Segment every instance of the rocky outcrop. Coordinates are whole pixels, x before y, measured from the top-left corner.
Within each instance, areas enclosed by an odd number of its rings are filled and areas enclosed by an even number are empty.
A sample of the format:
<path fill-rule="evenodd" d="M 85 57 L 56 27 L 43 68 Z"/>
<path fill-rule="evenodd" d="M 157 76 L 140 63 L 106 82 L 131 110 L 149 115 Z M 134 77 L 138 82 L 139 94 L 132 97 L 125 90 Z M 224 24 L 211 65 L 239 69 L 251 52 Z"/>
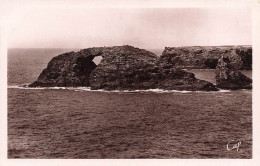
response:
<path fill-rule="evenodd" d="M 127 45 L 128 46 L 102 47 L 90 48 L 81 50 L 78 52 L 72 52 L 63 54 L 53 58 L 49 63 L 46 69 L 43 70 L 37 81 L 28 86 L 33 87 L 68 86 L 90 86 L 92 90 L 100 89 L 111 90 L 134 90 L 155 89 L 155 88 L 171 90 L 212 91 L 218 90 L 212 83 L 195 78 L 194 74 L 182 70 L 174 67 L 173 65 L 169 65 L 164 61 L 156 56 L 154 53 Z M 97 56 L 102 56 L 103 58 L 97 67 L 92 60 Z"/>
<path fill-rule="evenodd" d="M 118 47 L 108 47 L 103 50 L 104 55 L 102 60 L 94 71 L 91 73 L 90 82 L 91 89 L 120 90 L 148 89 L 156 87 L 154 78 L 153 74 L 155 74 L 153 70 L 157 70 L 155 64 L 158 58 L 154 53 L 141 49 L 135 48 L 131 46 L 120 46 Z"/>
<path fill-rule="evenodd" d="M 38 76 L 38 80 L 33 83 L 28 86 L 30 87 L 66 87 L 85 86 L 89 86 L 89 77 L 92 71 L 96 68 L 96 64 L 92 61 L 94 57 L 99 55 L 100 53 L 98 49 L 84 49 L 77 52 L 70 52 L 62 54 L 53 58 L 48 64 L 47 68 L 43 70 L 39 77 Z"/>
<path fill-rule="evenodd" d="M 164 62 L 159 59 L 156 55 L 148 51 L 141 49 L 135 48 L 131 46 L 126 46 L 122 47 L 113 47 L 109 49 L 101 62 L 95 70 L 91 73 L 90 82 L 91 89 L 121 90 L 153 89 L 157 88 L 171 90 L 194 90 L 192 91 L 203 90 L 208 91 L 213 90 L 217 90 L 212 84 L 206 81 L 199 80 L 194 77 L 194 74 L 186 72 L 182 70 L 173 67 L 165 66 Z"/>
<path fill-rule="evenodd" d="M 156 88 L 168 90 L 179 90 L 198 91 L 218 91 L 218 89 L 211 83 L 207 81 L 196 79 L 193 73 L 190 73 L 177 68 L 166 69 L 161 67 L 158 73 L 159 77 L 157 77 Z"/>
<path fill-rule="evenodd" d="M 168 63 L 180 68 L 185 68 L 208 69 L 215 69 L 217 65 L 218 59 L 222 56 L 229 59 L 230 63 L 230 64 L 234 69 L 239 70 L 251 70 L 252 68 L 252 47 L 250 46 L 194 46 L 190 47 L 166 47 L 162 54 L 161 59 L 168 62 Z"/>
<path fill-rule="evenodd" d="M 216 75 L 216 83 L 217 87 L 224 89 L 251 89 L 252 87 L 252 80 L 243 74 L 239 71 L 235 70 L 233 66 L 230 63 L 229 59 L 222 56 L 218 61 L 217 67 L 215 71 Z"/>

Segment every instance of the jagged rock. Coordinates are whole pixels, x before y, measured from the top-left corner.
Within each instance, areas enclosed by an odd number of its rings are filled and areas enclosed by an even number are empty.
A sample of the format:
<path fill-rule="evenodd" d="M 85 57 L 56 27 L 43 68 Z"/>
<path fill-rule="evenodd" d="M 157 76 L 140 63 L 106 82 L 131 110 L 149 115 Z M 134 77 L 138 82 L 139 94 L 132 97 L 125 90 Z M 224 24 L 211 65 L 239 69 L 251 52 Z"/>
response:
<path fill-rule="evenodd" d="M 161 69 L 160 73 L 163 73 L 159 79 L 157 83 L 156 87 L 160 89 L 173 90 L 179 90 L 198 91 L 218 91 L 218 89 L 211 83 L 207 81 L 197 79 L 193 73 L 190 73 L 177 68 L 171 68 L 170 71 L 169 69 Z M 169 72 L 167 72 L 168 70 L 169 70 Z"/>
<path fill-rule="evenodd" d="M 104 47 L 100 47 L 84 49 L 77 52 L 66 53 L 53 58 L 49 63 L 47 67 L 40 75 L 37 81 L 29 85 L 31 87 L 41 87 L 62 86 L 66 87 L 85 86 L 90 86 L 92 90 L 100 89 L 111 90 L 136 90 L 153 89 L 157 88 L 171 90 L 190 90 L 195 91 L 199 90 L 212 91 L 219 90 L 211 83 L 195 78 L 194 74 L 178 69 L 171 65 L 167 67 L 167 63 L 159 58 L 153 53 L 145 50 L 126 45 L 127 46 Z M 102 56 L 102 60 L 97 67 L 92 60 L 97 56 Z"/>
<path fill-rule="evenodd" d="M 222 56 L 229 59 L 230 60 L 230 64 L 234 69 L 239 70 L 245 69 L 246 70 L 251 70 L 252 68 L 252 47 L 250 46 L 193 46 L 189 47 L 165 47 L 165 49 L 162 54 L 161 59 L 164 61 L 168 62 L 168 65 L 172 65 L 176 67 L 182 68 L 186 68 L 209 69 L 215 69 L 217 64 L 218 59 Z"/>
<path fill-rule="evenodd" d="M 91 89 L 122 90 L 150 89 L 161 88 L 159 89 L 176 90 L 204 90 L 208 91 L 213 90 L 217 90 L 213 84 L 206 81 L 199 80 L 194 77 L 194 74 L 186 72 L 180 69 L 177 69 L 172 66 L 168 66 L 165 62 L 161 60 L 154 54 L 148 51 L 141 49 L 135 48 L 131 46 L 124 46 L 122 47 L 114 47 L 107 49 L 104 53 L 106 54 L 96 69 L 91 73 L 90 82 Z"/>
<path fill-rule="evenodd" d="M 225 58 L 222 56 L 218 61 L 217 67 L 215 71 L 216 77 L 216 83 L 217 87 L 225 89 L 251 89 L 252 87 L 252 80 L 243 74 L 239 71 L 235 70 L 231 64 L 230 66 L 230 62 L 229 59 Z"/>
<path fill-rule="evenodd" d="M 122 90 L 144 89 L 155 88 L 155 82 L 150 74 L 155 70 L 155 63 L 158 57 L 154 53 L 141 49 L 135 48 L 131 46 L 117 46 L 115 47 L 108 47 L 104 48 L 103 53 L 104 53 L 103 58 L 101 62 L 95 70 L 91 73 L 90 82 L 91 89 Z"/>
<path fill-rule="evenodd" d="M 38 78 L 35 82 L 29 85 L 29 87 L 55 87 L 53 86 L 62 87 L 66 87 L 85 86 L 89 86 L 89 77 L 92 71 L 96 68 L 96 64 L 92 61 L 94 57 L 99 55 L 100 54 L 99 50 L 93 49 L 84 49 L 86 50 L 81 50 L 78 52 L 71 52 L 62 54 L 53 58 L 48 64 L 47 68 L 43 70 L 39 77 Z"/>

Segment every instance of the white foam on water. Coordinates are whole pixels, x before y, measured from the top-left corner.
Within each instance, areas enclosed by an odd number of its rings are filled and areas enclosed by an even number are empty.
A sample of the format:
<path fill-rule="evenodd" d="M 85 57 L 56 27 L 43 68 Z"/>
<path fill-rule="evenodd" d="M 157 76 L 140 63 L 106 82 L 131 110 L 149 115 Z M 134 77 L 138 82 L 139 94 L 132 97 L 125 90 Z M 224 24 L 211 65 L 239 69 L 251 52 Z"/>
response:
<path fill-rule="evenodd" d="M 19 86 L 12 85 L 8 85 L 8 88 L 19 88 Z"/>
<path fill-rule="evenodd" d="M 90 87 L 28 87 L 28 84 L 25 84 L 21 85 L 8 85 L 8 88 L 27 89 L 33 90 L 34 89 L 46 89 L 63 90 L 70 90 L 82 92 L 86 91 L 93 92 L 99 92 L 116 93 L 147 93 L 151 92 L 156 93 L 225 93 L 232 92 L 232 90 L 229 90 L 221 89 L 218 91 L 190 91 L 182 90 L 184 91 L 178 90 L 172 90 L 156 89 L 138 90 L 114 90 L 108 91 L 103 89 L 93 90 L 92 91 Z M 246 89 L 242 89 L 238 91 L 246 91 L 251 92 L 250 90 Z"/>
<path fill-rule="evenodd" d="M 35 88 L 28 87 L 15 85 L 8 85 L 8 89 L 47 89 L 45 87 L 41 87 Z"/>
<path fill-rule="evenodd" d="M 8 88 L 15 89 L 31 89 L 29 90 L 33 89 L 37 90 L 38 89 L 70 89 L 67 87 L 29 87 L 26 85 L 8 85 Z"/>
<path fill-rule="evenodd" d="M 231 90 L 220 89 L 220 91 L 218 91 L 223 93 L 224 92 L 231 92 Z"/>

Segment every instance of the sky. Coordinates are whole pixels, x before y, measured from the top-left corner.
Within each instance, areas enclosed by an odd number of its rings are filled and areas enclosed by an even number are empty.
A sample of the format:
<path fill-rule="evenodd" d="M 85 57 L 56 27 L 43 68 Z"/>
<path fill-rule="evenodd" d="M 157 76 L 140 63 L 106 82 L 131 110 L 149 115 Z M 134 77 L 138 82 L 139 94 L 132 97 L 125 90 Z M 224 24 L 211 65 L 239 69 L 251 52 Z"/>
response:
<path fill-rule="evenodd" d="M 154 49 L 167 47 L 184 46 L 206 46 L 229 45 L 252 45 L 252 21 L 250 8 L 153 8 L 127 8 L 118 9 L 114 8 L 79 8 L 75 9 L 69 8 L 55 8 L 33 9 L 33 8 L 22 12 L 18 12 L 12 16 L 13 19 L 8 26 L 8 48 L 82 48 L 102 46 L 107 46 L 130 45 L 141 48 Z"/>

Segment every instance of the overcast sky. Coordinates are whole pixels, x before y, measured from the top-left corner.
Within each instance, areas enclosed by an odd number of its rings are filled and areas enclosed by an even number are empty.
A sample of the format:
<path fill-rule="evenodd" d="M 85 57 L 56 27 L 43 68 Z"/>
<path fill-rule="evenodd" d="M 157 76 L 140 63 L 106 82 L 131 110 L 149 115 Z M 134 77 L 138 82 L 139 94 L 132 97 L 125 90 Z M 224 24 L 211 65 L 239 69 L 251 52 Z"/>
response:
<path fill-rule="evenodd" d="M 251 10 L 248 8 L 194 8 L 150 9 L 81 9 L 68 9 L 61 8 L 57 9 L 33 9 L 27 10 L 15 16 L 15 20 L 10 25 L 8 41 L 9 47 L 52 48 L 82 48 L 98 46 L 106 46 L 123 45 L 127 44 L 142 48 L 163 48 L 167 46 L 220 45 L 252 45 L 252 38 L 251 31 L 252 27 Z"/>

